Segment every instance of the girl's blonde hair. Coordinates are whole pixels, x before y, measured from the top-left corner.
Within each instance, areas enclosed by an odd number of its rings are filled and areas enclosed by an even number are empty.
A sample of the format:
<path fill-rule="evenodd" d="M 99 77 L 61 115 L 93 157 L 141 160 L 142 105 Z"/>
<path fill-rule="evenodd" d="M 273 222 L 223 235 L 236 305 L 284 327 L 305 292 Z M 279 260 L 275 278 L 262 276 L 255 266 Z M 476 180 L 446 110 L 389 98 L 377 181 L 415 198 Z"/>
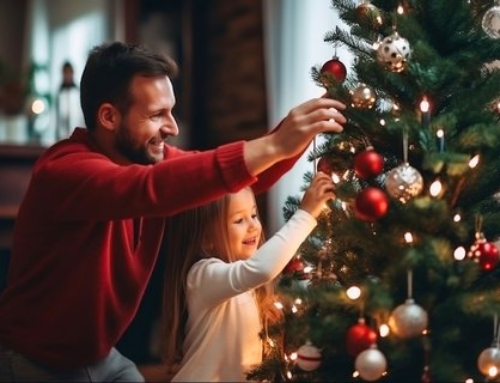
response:
<path fill-rule="evenodd" d="M 216 257 L 228 262 L 232 262 L 228 236 L 228 210 L 231 194 L 227 194 L 223 197 L 205 205 L 181 212 L 168 220 L 165 237 L 165 247 L 166 253 L 163 304 L 163 326 L 165 338 L 164 359 L 167 364 L 174 364 L 180 362 L 183 356 L 182 348 L 185 335 L 185 326 L 188 314 L 187 310 L 186 291 L 187 274 L 194 263 L 203 258 Z M 278 322 L 281 318 L 281 313 L 274 305 L 274 298 L 273 281 L 256 288 L 257 300 L 263 324 L 270 324 Z M 264 236 L 262 233 L 259 244 L 264 243 Z"/>

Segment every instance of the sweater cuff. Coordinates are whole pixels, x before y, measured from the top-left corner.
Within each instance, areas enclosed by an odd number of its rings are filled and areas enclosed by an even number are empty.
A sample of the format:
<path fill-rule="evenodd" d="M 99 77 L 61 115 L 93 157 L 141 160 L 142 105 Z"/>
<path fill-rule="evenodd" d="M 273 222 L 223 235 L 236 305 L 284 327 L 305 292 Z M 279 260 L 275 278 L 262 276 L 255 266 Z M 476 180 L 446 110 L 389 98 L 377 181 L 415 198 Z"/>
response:
<path fill-rule="evenodd" d="M 227 189 L 231 192 L 235 192 L 257 181 L 257 177 L 251 175 L 248 170 L 244 160 L 244 141 L 237 141 L 235 142 L 219 146 L 215 152 L 216 161 L 221 173 L 223 181 Z"/>

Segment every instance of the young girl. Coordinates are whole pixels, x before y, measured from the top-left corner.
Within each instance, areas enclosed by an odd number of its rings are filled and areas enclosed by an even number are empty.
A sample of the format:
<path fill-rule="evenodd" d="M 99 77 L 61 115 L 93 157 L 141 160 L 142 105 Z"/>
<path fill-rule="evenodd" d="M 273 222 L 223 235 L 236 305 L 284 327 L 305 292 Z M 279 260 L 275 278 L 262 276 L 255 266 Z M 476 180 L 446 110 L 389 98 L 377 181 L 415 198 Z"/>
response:
<path fill-rule="evenodd" d="M 279 311 L 273 305 L 272 281 L 282 270 L 317 224 L 316 219 L 329 199 L 334 198 L 334 186 L 330 177 L 319 171 L 305 192 L 299 208 L 283 227 L 268 242 L 263 243 L 263 233 L 254 195 L 251 189 L 247 188 L 206 205 L 179 214 L 170 220 L 166 240 L 168 245 L 166 262 L 164 308 L 164 323 L 166 331 L 166 363 L 180 363 L 180 367 L 172 382 L 219 381 L 241 382 L 246 380 L 245 375 L 254 366 L 262 362 L 263 345 L 259 335 L 265 323 L 273 323 L 280 319 Z"/>

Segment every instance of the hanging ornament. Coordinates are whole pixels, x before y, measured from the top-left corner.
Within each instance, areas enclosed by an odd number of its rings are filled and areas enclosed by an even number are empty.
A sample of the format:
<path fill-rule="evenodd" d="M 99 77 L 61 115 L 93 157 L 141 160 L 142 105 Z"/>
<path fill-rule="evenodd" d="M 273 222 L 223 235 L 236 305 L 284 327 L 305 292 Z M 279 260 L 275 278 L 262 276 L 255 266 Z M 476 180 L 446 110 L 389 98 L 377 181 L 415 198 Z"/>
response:
<path fill-rule="evenodd" d="M 370 326 L 366 325 L 364 318 L 359 318 L 357 323 L 349 328 L 347 332 L 346 341 L 346 345 L 348 353 L 352 356 L 357 356 L 361 352 L 367 349 L 372 345 L 376 343 L 378 338 L 377 334 Z"/>
<path fill-rule="evenodd" d="M 406 68 L 408 60 L 411 55 L 411 49 L 408 41 L 400 36 L 396 31 L 393 34 L 384 38 L 377 48 L 377 60 L 389 70 L 397 73 L 402 71 Z"/>
<path fill-rule="evenodd" d="M 494 326 L 493 341 L 490 347 L 482 351 L 479 356 L 477 362 L 477 366 L 481 373 L 487 377 L 495 377 L 500 370 L 500 344 L 499 331 L 500 329 L 498 319 L 498 314 L 494 314 Z"/>
<path fill-rule="evenodd" d="M 387 366 L 387 362 L 385 357 L 381 351 L 379 351 L 375 344 L 371 346 L 371 347 L 363 351 L 356 357 L 355 362 L 355 367 L 359 374 L 361 378 L 367 381 L 375 381 L 379 379 L 386 372 Z"/>
<path fill-rule="evenodd" d="M 324 173 L 330 176 L 332 176 L 333 172 L 333 168 L 332 163 L 329 157 L 327 156 L 323 156 L 317 161 L 316 170 Z"/>
<path fill-rule="evenodd" d="M 384 160 L 382 156 L 376 152 L 372 146 L 368 146 L 365 151 L 359 153 L 355 156 L 354 161 L 354 169 L 357 175 L 361 178 L 366 180 L 377 176 L 382 173 L 384 164 Z"/>
<path fill-rule="evenodd" d="M 482 26 L 485 32 L 491 37 L 496 39 L 500 38 L 500 0 L 495 0 L 494 6 L 487 10 L 483 16 L 482 21 Z"/>
<path fill-rule="evenodd" d="M 482 230 L 482 222 L 483 224 L 482 216 L 476 216 L 475 229 L 475 241 L 468 251 L 467 256 L 480 264 L 481 269 L 484 271 L 490 271 L 498 265 L 500 258 L 498 247 L 493 243 L 487 241 Z"/>
<path fill-rule="evenodd" d="M 376 101 L 376 96 L 374 92 L 365 84 L 361 82 L 355 89 L 350 91 L 351 97 L 351 105 L 356 108 L 365 109 L 371 109 L 374 105 Z"/>
<path fill-rule="evenodd" d="M 372 222 L 384 216 L 387 212 L 389 206 L 389 202 L 387 196 L 381 189 L 374 187 L 367 187 L 358 194 L 355 201 L 355 214 L 359 219 Z"/>
<path fill-rule="evenodd" d="M 368 1 L 363 1 L 356 9 L 356 13 L 358 17 L 360 22 L 368 22 L 369 25 L 374 26 L 378 26 L 382 25 L 383 20 L 382 19 L 382 15 L 379 9 Z"/>
<path fill-rule="evenodd" d="M 430 367 L 426 365 L 427 366 L 424 366 L 423 372 L 421 378 L 421 383 L 432 383 L 432 377 L 430 369 Z"/>
<path fill-rule="evenodd" d="M 492 347 L 487 348 L 481 352 L 478 358 L 477 365 L 481 373 L 489 377 L 492 373 L 494 377 L 499 370 L 500 372 L 500 349 L 497 341 L 493 343 Z"/>
<path fill-rule="evenodd" d="M 305 371 L 311 371 L 316 370 L 320 366 L 321 362 L 321 352 L 317 347 L 313 346 L 311 342 L 308 341 L 298 349 L 296 363 L 299 368 Z"/>
<path fill-rule="evenodd" d="M 387 175 L 385 181 L 385 188 L 390 196 L 404 203 L 419 195 L 423 191 L 424 184 L 422 176 L 417 169 L 414 168 L 406 162 L 405 163 L 391 170 Z"/>
<path fill-rule="evenodd" d="M 300 257 L 293 257 L 288 263 L 283 270 L 283 274 L 288 276 L 295 277 L 298 279 L 303 280 L 308 279 L 309 275 L 305 271 L 306 264 L 303 261 Z"/>
<path fill-rule="evenodd" d="M 413 337 L 421 334 L 427 328 L 428 320 L 428 314 L 422 307 L 414 303 L 413 298 L 408 298 L 404 304 L 398 306 L 391 314 L 389 321 L 389 325 L 392 331 L 398 336 L 405 338 Z"/>
<path fill-rule="evenodd" d="M 471 258 L 480 264 L 481 269 L 484 271 L 490 271 L 496 267 L 499 262 L 500 258 L 500 254 L 498 249 L 495 243 L 489 242 L 486 239 L 483 232 L 476 231 L 476 239 L 474 243 L 471 247 L 468 253 L 468 257 Z"/>
<path fill-rule="evenodd" d="M 344 81 L 347 75 L 347 70 L 344 64 L 339 60 L 337 56 L 333 56 L 332 58 L 324 63 L 321 69 L 321 81 L 324 86 L 328 88 L 330 85 L 341 83 Z M 335 81 L 332 83 L 331 79 Z"/>

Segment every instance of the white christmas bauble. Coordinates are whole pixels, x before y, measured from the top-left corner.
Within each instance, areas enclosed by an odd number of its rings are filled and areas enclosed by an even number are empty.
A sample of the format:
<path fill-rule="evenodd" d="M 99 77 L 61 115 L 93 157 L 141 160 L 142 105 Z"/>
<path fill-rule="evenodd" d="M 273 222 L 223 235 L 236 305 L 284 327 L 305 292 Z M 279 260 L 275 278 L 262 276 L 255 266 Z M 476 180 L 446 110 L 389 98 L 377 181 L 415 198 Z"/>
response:
<path fill-rule="evenodd" d="M 385 357 L 381 351 L 373 344 L 371 347 L 359 353 L 355 360 L 355 368 L 359 373 L 361 378 L 367 381 L 375 381 L 379 379 L 386 371 L 387 366 L 387 362 Z"/>
<path fill-rule="evenodd" d="M 420 335 L 427 328 L 428 322 L 428 314 L 422 307 L 414 303 L 414 299 L 407 299 L 405 303 L 397 307 L 391 314 L 389 321 L 389 325 L 392 331 L 398 336 L 404 338 L 408 338 Z"/>
<path fill-rule="evenodd" d="M 419 171 L 408 164 L 407 162 L 390 171 L 385 178 L 385 186 L 386 190 L 390 196 L 404 203 L 419 195 L 422 191 L 424 185 L 423 178 Z"/>
<path fill-rule="evenodd" d="M 479 354 L 477 365 L 481 373 L 487 376 L 491 376 L 492 372 L 495 376 L 500 370 L 500 348 L 496 347 L 489 347 L 481 352 L 480 356 Z"/>
<path fill-rule="evenodd" d="M 403 38 L 396 32 L 391 35 L 384 38 L 377 48 L 377 57 L 378 61 L 386 66 L 391 72 L 400 72 L 404 70 L 411 55 L 411 50 L 409 42 L 404 38 Z"/>
<path fill-rule="evenodd" d="M 485 32 L 491 37 L 496 39 L 500 38 L 500 6 L 497 4 L 485 12 L 485 13 L 482 19 L 482 26 Z"/>
<path fill-rule="evenodd" d="M 320 366 L 321 362 L 321 354 L 318 348 L 314 346 L 308 341 L 298 349 L 297 354 L 297 358 L 296 363 L 301 370 L 307 371 L 311 371 L 315 370 Z"/>

